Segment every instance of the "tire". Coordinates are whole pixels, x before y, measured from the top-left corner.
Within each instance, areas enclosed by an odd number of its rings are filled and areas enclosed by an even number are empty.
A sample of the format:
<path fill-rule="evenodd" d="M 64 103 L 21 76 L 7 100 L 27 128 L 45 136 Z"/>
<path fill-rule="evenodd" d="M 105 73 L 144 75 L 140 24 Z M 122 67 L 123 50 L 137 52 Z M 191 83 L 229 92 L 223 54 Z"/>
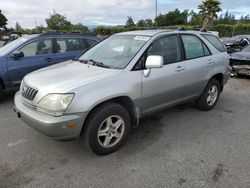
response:
<path fill-rule="evenodd" d="M 122 106 L 118 104 L 114 103 L 107 103 L 100 106 L 91 113 L 87 120 L 86 124 L 86 128 L 84 134 L 84 139 L 89 149 L 98 155 L 106 155 L 112 153 L 121 147 L 130 129 L 131 125 L 130 117 L 128 111 Z"/>
<path fill-rule="evenodd" d="M 220 84 L 218 80 L 212 78 L 208 83 L 205 89 L 199 98 L 196 100 L 196 104 L 197 108 L 203 111 L 208 111 L 213 109 L 217 103 L 220 95 L 221 90 L 220 89 Z"/>

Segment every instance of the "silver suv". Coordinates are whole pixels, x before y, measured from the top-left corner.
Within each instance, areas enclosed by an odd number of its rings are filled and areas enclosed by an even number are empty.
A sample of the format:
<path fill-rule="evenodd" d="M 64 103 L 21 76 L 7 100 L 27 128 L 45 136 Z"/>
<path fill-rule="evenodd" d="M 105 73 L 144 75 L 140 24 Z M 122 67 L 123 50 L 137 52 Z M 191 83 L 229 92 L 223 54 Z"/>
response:
<path fill-rule="evenodd" d="M 94 153 L 101 155 L 108 154 L 118 149 L 124 141 L 131 127 L 137 127 L 140 118 L 163 109 L 192 100 L 196 102 L 198 108 L 205 111 L 210 110 L 216 105 L 223 87 L 230 75 L 229 62 L 229 57 L 224 47 L 217 37 L 207 32 L 150 30 L 148 31 L 135 31 L 116 34 L 104 40 L 85 52 L 76 59 L 36 71 L 26 76 L 23 80 L 19 91 L 15 96 L 15 111 L 22 120 L 38 131 L 58 140 L 66 140 L 84 136 L 85 142 Z"/>

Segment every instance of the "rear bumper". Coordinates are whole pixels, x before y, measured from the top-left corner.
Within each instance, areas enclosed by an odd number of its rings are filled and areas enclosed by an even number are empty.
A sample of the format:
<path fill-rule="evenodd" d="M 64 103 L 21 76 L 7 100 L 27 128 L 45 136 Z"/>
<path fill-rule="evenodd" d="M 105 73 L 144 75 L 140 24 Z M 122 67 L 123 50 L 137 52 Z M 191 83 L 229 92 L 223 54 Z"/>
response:
<path fill-rule="evenodd" d="M 14 110 L 19 118 L 24 122 L 39 132 L 51 137 L 54 139 L 59 140 L 67 140 L 76 138 L 80 135 L 83 125 L 84 121 L 86 117 L 86 113 L 80 113 L 65 115 L 59 117 L 55 117 L 47 115 L 30 108 L 23 104 L 21 96 L 19 92 L 17 92 L 15 96 L 15 103 Z M 74 128 L 68 128 L 69 126 L 67 125 L 75 125 Z"/>
<path fill-rule="evenodd" d="M 223 76 L 223 85 L 225 85 L 228 81 L 231 76 L 232 70 L 233 69 L 229 66 L 228 66 L 226 71 Z"/>

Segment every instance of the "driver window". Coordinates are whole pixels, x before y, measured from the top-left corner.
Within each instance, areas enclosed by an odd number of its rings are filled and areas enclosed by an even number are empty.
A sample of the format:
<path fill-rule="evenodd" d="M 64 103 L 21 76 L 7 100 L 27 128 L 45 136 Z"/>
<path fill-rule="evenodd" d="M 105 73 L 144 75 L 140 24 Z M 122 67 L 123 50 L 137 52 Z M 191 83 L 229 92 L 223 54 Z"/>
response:
<path fill-rule="evenodd" d="M 147 52 L 147 56 L 154 55 L 158 55 L 162 56 L 164 61 L 164 65 L 165 65 L 177 62 L 181 60 L 181 52 L 178 37 L 175 35 L 171 35 L 169 36 L 163 37 L 153 42 L 152 46 L 149 48 Z"/>
<path fill-rule="evenodd" d="M 52 40 L 48 39 L 44 39 L 46 40 L 40 40 L 32 42 L 21 49 L 19 50 L 23 52 L 25 58 L 26 57 L 39 55 L 50 54 L 52 53 Z"/>
<path fill-rule="evenodd" d="M 145 68 L 145 63 L 148 56 L 153 55 L 158 55 L 162 56 L 164 61 L 164 65 L 165 65 L 181 61 L 181 51 L 179 43 L 179 39 L 178 39 L 177 35 L 169 35 L 171 36 L 166 36 L 155 40 L 149 48 L 140 59 L 135 66 L 135 70 L 140 70 Z"/>

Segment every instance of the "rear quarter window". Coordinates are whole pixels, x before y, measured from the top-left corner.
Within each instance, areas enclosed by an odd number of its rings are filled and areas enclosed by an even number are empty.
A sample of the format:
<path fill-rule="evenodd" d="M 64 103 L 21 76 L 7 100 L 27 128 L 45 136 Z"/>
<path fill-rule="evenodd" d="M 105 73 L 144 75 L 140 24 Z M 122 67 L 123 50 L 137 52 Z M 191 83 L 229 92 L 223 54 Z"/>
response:
<path fill-rule="evenodd" d="M 203 37 L 212 44 L 215 48 L 221 52 L 226 52 L 226 50 L 224 46 L 219 39 L 215 36 L 207 34 L 202 34 Z"/>

